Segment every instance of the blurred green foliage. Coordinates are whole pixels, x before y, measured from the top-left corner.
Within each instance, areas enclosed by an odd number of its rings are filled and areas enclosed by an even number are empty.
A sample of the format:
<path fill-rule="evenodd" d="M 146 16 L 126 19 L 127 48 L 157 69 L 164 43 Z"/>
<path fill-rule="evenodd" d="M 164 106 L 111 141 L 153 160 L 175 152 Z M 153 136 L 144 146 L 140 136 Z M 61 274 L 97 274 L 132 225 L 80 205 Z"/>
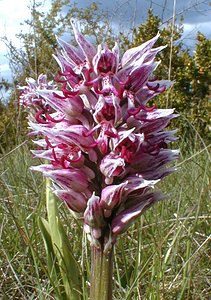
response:
<path fill-rule="evenodd" d="M 11 94 L 7 103 L 0 102 L 0 127 L 1 149 L 10 149 L 19 143 L 24 139 L 27 131 L 26 119 L 17 104 L 18 96 L 19 93 L 17 89 L 18 85 L 25 85 L 25 77 L 31 77 L 36 78 L 40 73 L 44 73 L 48 75 L 49 80 L 53 79 L 53 75 L 57 72 L 58 68 L 57 64 L 51 55 L 56 52 L 57 46 L 56 36 L 68 36 L 72 44 L 72 32 L 70 22 L 72 18 L 79 19 L 83 33 L 88 36 L 95 43 L 106 42 L 111 46 L 114 40 L 118 40 L 122 51 L 132 47 L 137 46 L 156 35 L 159 30 L 161 36 L 155 46 L 166 45 L 168 46 L 157 56 L 162 62 L 157 70 L 157 75 L 159 79 L 170 79 L 176 82 L 169 91 L 156 98 L 156 105 L 159 107 L 174 107 L 181 117 L 176 121 L 179 129 L 179 133 L 185 141 L 187 139 L 197 141 L 196 136 L 205 143 L 209 143 L 211 137 L 209 108 L 210 110 L 211 62 L 211 40 L 207 39 L 202 33 L 198 32 L 196 43 L 195 50 L 192 54 L 190 49 L 185 48 L 182 40 L 183 28 L 182 22 L 178 25 L 167 24 L 163 25 L 160 18 L 156 16 L 149 10 L 146 22 L 137 27 L 133 28 L 130 34 L 121 33 L 117 36 L 113 31 L 109 20 L 107 12 L 101 10 L 98 4 L 94 2 L 86 8 L 78 8 L 75 4 L 70 4 L 69 0 L 57 0 L 52 2 L 51 7 L 46 14 L 41 11 L 41 4 L 35 1 L 31 9 L 31 19 L 23 22 L 29 26 L 28 33 L 21 32 L 17 36 L 20 40 L 22 47 L 17 49 L 5 36 L 4 40 L 9 52 L 10 65 L 12 69 L 14 82 L 11 88 Z M 0 88 L 8 88 L 8 83 L 2 80 Z"/>

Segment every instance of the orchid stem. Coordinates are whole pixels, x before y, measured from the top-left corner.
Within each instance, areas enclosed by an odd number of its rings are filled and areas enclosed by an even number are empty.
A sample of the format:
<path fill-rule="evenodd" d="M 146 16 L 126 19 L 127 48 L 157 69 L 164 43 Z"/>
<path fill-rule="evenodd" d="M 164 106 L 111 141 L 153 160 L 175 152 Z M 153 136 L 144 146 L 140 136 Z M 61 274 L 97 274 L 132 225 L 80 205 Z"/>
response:
<path fill-rule="evenodd" d="M 104 253 L 102 249 L 97 249 L 96 247 L 92 246 L 91 251 L 91 283 L 90 296 L 90 300 L 112 300 L 112 283 L 113 263 L 113 248 L 111 249 L 109 253 Z"/>

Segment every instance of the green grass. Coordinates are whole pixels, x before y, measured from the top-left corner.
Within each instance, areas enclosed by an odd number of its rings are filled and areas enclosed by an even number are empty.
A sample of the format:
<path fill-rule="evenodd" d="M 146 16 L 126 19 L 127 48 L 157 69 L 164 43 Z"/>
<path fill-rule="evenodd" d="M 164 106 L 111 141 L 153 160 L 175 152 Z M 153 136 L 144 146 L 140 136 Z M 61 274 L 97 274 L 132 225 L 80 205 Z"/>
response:
<path fill-rule="evenodd" d="M 210 148 L 203 145 L 201 149 L 188 151 L 188 154 L 182 154 L 178 163 L 179 170 L 164 180 L 159 187 L 163 192 L 169 195 L 168 199 L 157 204 L 148 211 L 118 240 L 115 250 L 114 275 L 114 299 L 136 300 L 183 299 L 208 299 L 211 292 L 211 282 L 209 237 L 211 220 L 210 199 Z M 37 162 L 32 160 L 27 144 L 23 144 L 7 154 L 3 154 L 0 158 L 0 278 L 0 299 L 4 300 L 13 299 L 55 299 L 54 286 L 49 279 L 44 245 L 38 225 L 38 216 L 46 216 L 45 201 L 45 185 L 41 176 L 30 171 L 29 167 Z M 83 290 L 83 300 L 88 299 L 88 293 L 90 266 L 89 245 L 84 237 L 81 224 L 75 221 L 65 206 L 59 202 L 61 218 L 68 235 L 75 256 L 81 267 Z M 61 284 L 58 276 L 57 286 Z"/>

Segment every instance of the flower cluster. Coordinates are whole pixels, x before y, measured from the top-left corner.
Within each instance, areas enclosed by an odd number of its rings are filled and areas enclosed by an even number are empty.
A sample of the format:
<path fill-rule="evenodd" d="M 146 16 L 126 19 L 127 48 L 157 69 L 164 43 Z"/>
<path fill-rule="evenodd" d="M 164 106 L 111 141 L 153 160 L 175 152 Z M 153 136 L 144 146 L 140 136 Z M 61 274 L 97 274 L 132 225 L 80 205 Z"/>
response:
<path fill-rule="evenodd" d="M 21 88 L 20 103 L 29 109 L 29 124 L 32 134 L 42 138 L 35 141 L 38 146 L 37 150 L 32 151 L 35 157 L 49 160 L 48 164 L 31 167 L 36 171 L 40 171 L 53 182 L 53 192 L 73 211 L 84 217 L 84 229 L 93 245 L 107 249 L 115 242 L 118 235 L 125 231 L 132 222 L 148 208 L 163 197 L 160 192 L 153 190 L 154 185 L 167 175 L 172 172 L 174 168 L 167 168 L 167 164 L 178 158 L 178 151 L 168 149 L 167 144 L 176 139 L 174 131 L 163 131 L 172 118 L 176 117 L 173 109 L 159 109 L 147 106 L 147 102 L 157 95 L 164 92 L 172 83 L 167 80 L 157 80 L 152 74 L 160 63 L 155 61 L 155 55 L 165 47 L 152 48 L 160 34 L 140 46 L 127 50 L 120 61 L 117 43 L 111 50 L 105 45 L 99 45 L 97 49 L 79 32 L 77 26 L 73 23 L 74 34 L 79 47 L 75 47 L 62 40 L 57 39 L 62 51 L 55 56 L 60 68 L 55 78 L 57 88 L 52 82 L 48 82 L 45 75 L 40 75 L 37 80 L 27 79 L 28 85 Z"/>

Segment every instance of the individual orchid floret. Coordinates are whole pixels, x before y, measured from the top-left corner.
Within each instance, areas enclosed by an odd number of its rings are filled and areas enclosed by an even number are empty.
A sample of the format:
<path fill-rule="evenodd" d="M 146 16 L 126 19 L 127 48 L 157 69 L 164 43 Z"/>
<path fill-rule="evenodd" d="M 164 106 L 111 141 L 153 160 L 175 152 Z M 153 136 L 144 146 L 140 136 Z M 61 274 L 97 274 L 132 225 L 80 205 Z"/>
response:
<path fill-rule="evenodd" d="M 109 251 L 119 235 L 125 231 L 144 211 L 164 197 L 155 188 L 156 184 L 166 176 L 173 172 L 174 168 L 168 165 L 180 156 L 178 150 L 171 150 L 168 145 L 177 139 L 175 130 L 165 130 L 171 120 L 178 116 L 173 109 L 161 109 L 147 103 L 172 86 L 172 82 L 168 80 L 160 80 L 152 74 L 161 62 L 154 61 L 158 52 L 166 47 L 154 47 L 159 35 L 139 46 L 128 50 L 120 57 L 119 49 L 116 42 L 111 50 L 106 44 L 95 47 L 80 32 L 76 23 L 72 21 L 73 31 L 78 47 L 73 46 L 58 38 L 60 49 L 55 56 L 59 69 L 55 77 L 55 84 L 48 82 L 45 75 L 40 75 L 37 80 L 27 78 L 27 85 L 21 88 L 20 104 L 26 107 L 29 112 L 29 126 L 32 131 L 31 135 L 39 137 L 34 142 L 38 149 L 31 151 L 36 158 L 45 160 L 44 164 L 31 168 L 38 171 L 53 182 L 52 190 L 55 195 L 84 220 L 84 229 L 92 245 L 105 251 Z"/>
<path fill-rule="evenodd" d="M 136 203 L 130 203 L 130 199 L 127 200 L 128 207 L 127 207 L 114 217 L 111 225 L 111 229 L 113 234 L 113 238 L 127 230 L 127 229 L 136 218 L 141 215 L 144 211 L 150 207 L 156 202 L 162 199 L 163 197 L 162 193 L 156 192 L 150 193 L 144 193 L 137 198 L 137 196 L 134 197 Z"/>
<path fill-rule="evenodd" d="M 104 188 L 101 193 L 100 206 L 104 209 L 111 211 L 109 212 L 111 213 L 114 208 L 114 207 L 118 207 L 120 205 L 124 198 L 124 192 L 126 192 L 126 190 L 125 190 L 128 184 L 128 182 L 127 181 L 117 185 L 109 185 Z"/>
<path fill-rule="evenodd" d="M 36 80 L 32 78 L 26 78 L 27 86 L 18 87 L 22 92 L 20 96 L 19 101 L 20 105 L 22 105 L 26 107 L 38 107 L 42 108 L 44 107 L 46 103 L 45 103 L 44 99 L 40 98 L 38 94 L 37 95 L 37 90 L 55 90 L 56 88 L 52 81 L 48 82 L 47 80 L 47 76 L 42 74 L 38 76 L 40 77 Z"/>
<path fill-rule="evenodd" d="M 84 212 L 87 206 L 87 201 L 86 196 L 84 193 L 80 192 L 77 191 L 77 192 L 72 189 L 54 189 L 54 194 L 63 201 L 64 201 L 67 206 L 73 211 L 77 213 L 79 213 Z"/>

